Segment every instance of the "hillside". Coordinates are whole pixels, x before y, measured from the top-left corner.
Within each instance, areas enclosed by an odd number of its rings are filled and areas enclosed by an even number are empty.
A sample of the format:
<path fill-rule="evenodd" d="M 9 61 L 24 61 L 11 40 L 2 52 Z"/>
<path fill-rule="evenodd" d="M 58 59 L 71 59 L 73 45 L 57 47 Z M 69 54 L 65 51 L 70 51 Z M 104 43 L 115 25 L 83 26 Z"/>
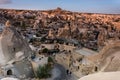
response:
<path fill-rule="evenodd" d="M 20 28 L 21 32 L 24 30 L 33 29 L 37 31 L 35 33 L 39 36 L 45 36 L 45 38 L 52 39 L 57 39 L 55 38 L 70 40 L 72 39 L 79 43 L 77 45 L 89 48 L 94 50 L 98 50 L 102 48 L 105 44 L 106 41 L 110 39 L 119 39 L 120 37 L 120 15 L 110 14 L 103 14 L 85 13 L 74 12 L 63 10 L 60 8 L 59 8 L 52 10 L 41 11 L 33 10 L 35 11 L 29 10 L 16 10 L 10 9 L 12 10 L 2 9 L 0 11 L 0 22 L 5 24 L 6 20 L 10 20 L 12 23 L 16 28 Z M 25 34 L 27 33 L 22 32 Z M 72 42 L 74 43 L 73 40 Z"/>

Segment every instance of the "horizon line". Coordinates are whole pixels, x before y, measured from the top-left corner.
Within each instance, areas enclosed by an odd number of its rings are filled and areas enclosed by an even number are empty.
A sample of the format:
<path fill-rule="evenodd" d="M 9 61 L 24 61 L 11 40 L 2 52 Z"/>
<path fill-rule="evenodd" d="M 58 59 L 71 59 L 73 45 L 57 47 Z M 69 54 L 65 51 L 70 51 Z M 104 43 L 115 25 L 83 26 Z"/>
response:
<path fill-rule="evenodd" d="M 95 14 L 108 15 L 120 15 L 120 13 L 111 13 L 99 12 L 90 12 L 82 11 L 84 12 L 80 11 L 77 11 L 64 9 L 60 7 L 59 8 L 61 8 L 63 10 L 77 13 L 90 14 Z M 29 11 L 45 11 L 54 10 L 58 8 L 58 7 L 54 8 L 48 9 L 26 9 L 14 8 L 0 8 L 0 9 L 13 10 L 21 10 L 26 11 L 24 10 Z"/>

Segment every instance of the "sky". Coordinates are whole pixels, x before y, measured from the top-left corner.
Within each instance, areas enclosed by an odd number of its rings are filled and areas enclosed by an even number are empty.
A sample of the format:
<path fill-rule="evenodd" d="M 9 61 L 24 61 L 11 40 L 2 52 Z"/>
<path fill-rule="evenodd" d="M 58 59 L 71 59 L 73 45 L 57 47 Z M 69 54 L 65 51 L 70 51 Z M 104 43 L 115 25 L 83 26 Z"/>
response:
<path fill-rule="evenodd" d="M 0 0 L 0 8 L 15 9 L 23 9 L 42 10 L 54 9 L 58 7 L 61 7 L 63 9 L 77 12 L 81 12 L 94 13 L 100 13 L 115 14 L 120 14 L 120 0 Z"/>

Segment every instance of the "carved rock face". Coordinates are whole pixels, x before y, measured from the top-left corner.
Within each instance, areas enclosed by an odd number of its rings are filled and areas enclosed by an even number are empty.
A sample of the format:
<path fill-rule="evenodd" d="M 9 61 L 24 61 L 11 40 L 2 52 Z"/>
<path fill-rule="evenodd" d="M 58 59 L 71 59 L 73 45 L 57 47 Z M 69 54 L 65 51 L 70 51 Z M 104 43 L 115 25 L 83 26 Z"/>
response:
<path fill-rule="evenodd" d="M 0 60 L 0 64 L 3 65 L 7 63 L 9 61 L 15 58 L 15 54 L 20 51 L 23 52 L 25 57 L 28 57 L 32 52 L 27 43 L 17 31 L 12 27 L 6 27 L 3 32 L 0 39 L 0 47 L 1 45 L 0 49 L 1 47 L 0 54 L 4 57 L 2 58 L 3 62 Z"/>
<path fill-rule="evenodd" d="M 120 69 L 120 47 L 116 46 L 117 47 L 114 47 L 106 51 L 107 52 L 103 54 L 101 60 L 102 60 L 100 65 L 101 71 L 106 72 L 115 71 L 119 71 Z"/>
<path fill-rule="evenodd" d="M 98 64 L 99 70 L 103 72 L 119 71 L 120 71 L 120 58 L 119 60 L 120 56 L 120 41 L 115 41 L 114 43 L 114 41 L 108 44 L 108 45 L 103 48 L 97 56 L 97 58 L 94 57 L 94 59 L 93 57 L 94 61 L 99 61 L 95 63 Z"/>

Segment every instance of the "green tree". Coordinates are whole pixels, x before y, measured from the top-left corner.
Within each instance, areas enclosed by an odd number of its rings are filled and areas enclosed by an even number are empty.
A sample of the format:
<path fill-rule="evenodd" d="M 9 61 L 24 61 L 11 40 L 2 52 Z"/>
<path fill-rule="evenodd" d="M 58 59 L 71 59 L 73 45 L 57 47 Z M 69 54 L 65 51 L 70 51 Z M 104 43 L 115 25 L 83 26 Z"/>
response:
<path fill-rule="evenodd" d="M 52 75 L 50 74 L 51 66 L 47 65 L 46 65 L 44 66 L 39 66 L 36 72 L 36 74 L 37 78 L 41 79 L 44 78 L 48 78 Z"/>
<path fill-rule="evenodd" d="M 48 57 L 48 63 L 52 63 L 51 62 L 53 63 L 53 61 L 52 57 Z"/>
<path fill-rule="evenodd" d="M 42 53 L 48 53 L 49 50 L 46 48 L 45 47 L 42 51 Z"/>

